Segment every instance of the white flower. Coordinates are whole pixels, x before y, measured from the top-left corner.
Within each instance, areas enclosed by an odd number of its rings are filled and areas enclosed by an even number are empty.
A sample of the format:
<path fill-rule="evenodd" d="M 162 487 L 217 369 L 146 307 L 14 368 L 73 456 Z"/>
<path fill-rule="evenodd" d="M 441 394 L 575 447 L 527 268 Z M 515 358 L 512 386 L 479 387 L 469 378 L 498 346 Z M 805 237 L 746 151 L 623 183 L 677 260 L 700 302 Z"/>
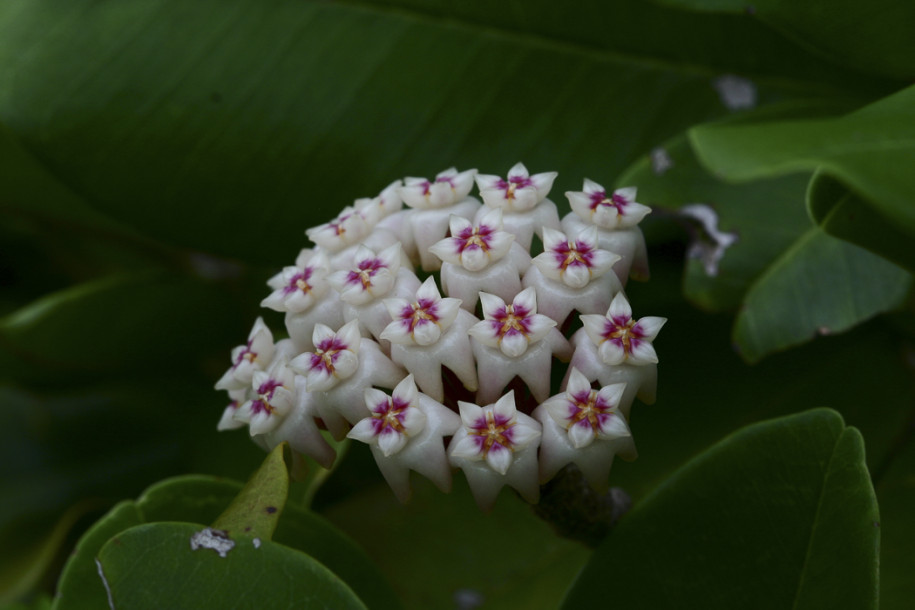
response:
<path fill-rule="evenodd" d="M 594 227 L 588 228 L 571 241 L 564 233 L 543 227 L 544 252 L 532 260 L 544 276 L 563 283 L 571 288 L 584 288 L 592 279 L 603 276 L 620 257 L 605 250 L 598 249 L 597 229 Z"/>
<path fill-rule="evenodd" d="M 408 177 L 404 179 L 404 186 L 399 188 L 398 192 L 406 205 L 416 209 L 431 209 L 448 207 L 453 205 L 467 197 L 473 186 L 473 179 L 478 170 L 474 169 L 458 172 L 456 168 L 452 167 L 438 174 L 433 181 L 423 178 Z"/>
<path fill-rule="evenodd" d="M 401 262 L 402 250 L 400 244 L 395 244 L 377 253 L 364 246 L 359 245 L 353 259 L 353 266 L 348 270 L 337 271 L 330 275 L 328 279 L 331 285 L 341 294 L 341 298 L 344 302 L 354 305 L 363 305 L 388 293 L 394 285 Z"/>
<path fill-rule="evenodd" d="M 648 207 L 635 202 L 636 188 L 630 187 L 619 189 L 608 195 L 602 186 L 585 178 L 583 192 L 567 192 L 566 195 L 574 212 L 583 220 L 604 229 L 626 228 L 635 226 L 652 210 Z"/>
<path fill-rule="evenodd" d="M 254 373 L 252 381 L 254 396 L 237 409 L 235 418 L 249 425 L 249 431 L 252 436 L 269 432 L 278 426 L 280 422 L 291 410 L 295 401 L 295 376 L 284 364 L 276 366 L 271 366 L 271 372 L 259 371 Z"/>
<path fill-rule="evenodd" d="M 304 250 L 297 259 L 297 265 L 285 267 L 283 271 L 268 280 L 268 285 L 275 290 L 261 302 L 261 307 L 267 307 L 276 311 L 297 313 L 304 311 L 309 308 L 326 294 L 328 287 L 326 280 L 328 272 L 328 261 L 324 253 Z"/>
<path fill-rule="evenodd" d="M 632 317 L 632 310 L 623 293 L 619 293 L 613 300 L 605 316 L 591 314 L 581 316 L 585 331 L 598 348 L 601 358 L 605 364 L 614 365 L 625 363 L 636 365 L 654 364 L 659 361 L 652 342 L 661 328 L 666 322 L 666 318 L 656 317 L 645 317 L 636 322 Z"/>
<path fill-rule="evenodd" d="M 536 295 L 533 288 L 528 288 L 516 295 L 511 305 L 507 305 L 500 297 L 487 293 L 479 293 L 483 308 L 484 320 L 478 323 L 470 329 L 471 336 L 482 344 L 499 349 L 508 357 L 516 358 L 525 353 L 530 345 L 542 339 L 558 323 L 546 316 L 537 314 Z"/>
<path fill-rule="evenodd" d="M 509 212 L 518 212 L 530 210 L 546 198 L 557 176 L 557 172 L 549 172 L 541 173 L 530 176 L 526 167 L 520 161 L 508 171 L 507 181 L 496 175 L 477 175 L 476 180 L 481 197 L 486 205 L 493 208 L 499 208 Z"/>
<path fill-rule="evenodd" d="M 453 435 L 460 426 L 460 418 L 452 411 L 418 391 L 412 374 L 398 384 L 390 396 L 378 390 L 368 388 L 365 392 L 365 402 L 372 414 L 356 424 L 347 436 L 369 444 L 377 464 L 394 492 L 401 501 L 405 502 L 410 497 L 409 470 L 414 470 L 430 479 L 443 491 L 450 491 L 451 473 L 444 446 L 443 437 Z"/>
<path fill-rule="evenodd" d="M 460 300 L 452 298 L 442 298 L 435 284 L 434 277 L 429 277 L 416 292 L 416 301 L 410 302 L 405 299 L 385 299 L 385 304 L 393 320 L 381 334 L 381 338 L 396 344 L 428 346 L 437 342 L 442 335 L 456 318 L 460 305 Z"/>
<path fill-rule="evenodd" d="M 335 253 L 349 246 L 359 243 L 369 234 L 371 227 L 364 217 L 352 207 L 346 207 L 335 219 L 329 222 L 307 230 L 306 234 L 311 241 L 330 252 Z"/>
<path fill-rule="evenodd" d="M 373 198 L 362 198 L 355 200 L 353 208 L 365 219 L 369 226 L 373 227 L 381 220 L 401 210 L 403 206 L 403 201 L 399 194 L 399 190 L 403 185 L 402 180 L 396 180 L 383 189 L 379 195 Z"/>
<path fill-rule="evenodd" d="M 352 375 L 359 365 L 358 352 L 361 337 L 356 320 L 346 324 L 335 333 L 330 327 L 320 324 L 315 325 L 313 337 L 315 348 L 313 352 L 300 355 L 291 361 L 290 366 L 295 370 L 306 377 L 307 383 L 306 387 L 309 392 L 326 391 Z"/>
<path fill-rule="evenodd" d="M 240 406 L 249 400 L 251 391 L 250 387 L 227 391 L 231 402 L 225 408 L 222 416 L 217 426 L 218 431 L 232 430 L 244 427 L 245 423 L 235 418 L 235 414 Z"/>
<path fill-rule="evenodd" d="M 470 271 L 480 271 L 507 254 L 514 240 L 514 236 L 502 230 L 502 211 L 497 209 L 489 212 L 475 225 L 466 219 L 455 215 L 450 216 L 450 230 L 452 237 L 446 238 L 433 245 L 429 250 L 444 262 L 461 266 Z"/>
<path fill-rule="evenodd" d="M 251 383 L 254 373 L 265 369 L 271 362 L 275 352 L 272 333 L 259 316 L 248 336 L 247 344 L 236 347 L 232 350 L 231 357 L 232 365 L 215 385 L 216 389 L 227 390 L 237 390 L 245 388 Z"/>
<path fill-rule="evenodd" d="M 471 490 L 480 507 L 487 508 L 492 505 L 502 486 L 507 484 L 515 488 L 530 502 L 536 502 L 538 498 L 536 447 L 541 434 L 540 425 L 532 418 L 516 410 L 513 392 L 509 392 L 494 404 L 483 407 L 464 402 L 459 402 L 462 425 L 452 439 L 448 452 L 452 464 L 463 469 L 471 486 Z"/>
<path fill-rule="evenodd" d="M 629 461 L 636 458 L 636 452 L 625 416 L 619 412 L 618 406 L 623 394 L 625 384 L 613 384 L 594 391 L 586 377 L 576 369 L 572 367 L 566 391 L 549 399 L 534 411 L 533 415 L 542 425 L 542 435 L 540 457 L 540 481 L 545 482 L 551 479 L 561 468 L 570 463 L 577 465 L 591 485 L 600 491 L 605 491 L 610 470 L 614 456 L 618 454 Z"/>

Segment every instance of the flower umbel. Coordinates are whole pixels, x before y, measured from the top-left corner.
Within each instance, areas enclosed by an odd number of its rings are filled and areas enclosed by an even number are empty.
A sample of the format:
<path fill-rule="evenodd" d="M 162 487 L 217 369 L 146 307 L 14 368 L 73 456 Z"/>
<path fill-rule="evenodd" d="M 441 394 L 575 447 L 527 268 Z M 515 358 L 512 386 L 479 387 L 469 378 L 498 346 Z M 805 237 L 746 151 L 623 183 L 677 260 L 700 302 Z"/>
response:
<path fill-rule="evenodd" d="M 574 463 L 594 489 L 606 488 L 613 456 L 636 457 L 627 418 L 633 401 L 654 402 L 657 355 L 652 343 L 666 319 L 650 316 L 635 320 L 623 291 L 631 267 L 634 279 L 648 277 L 644 241 L 638 223 L 651 210 L 635 201 L 635 187 L 608 193 L 598 184 L 586 179 L 583 192 L 567 192 L 572 211 L 560 221 L 556 205 L 547 198 L 557 172 L 531 173 L 519 162 L 503 177 L 450 168 L 430 179 L 409 177 L 392 182 L 376 196 L 359 199 L 329 222 L 305 232 L 316 247 L 302 250 L 294 262 L 268 281 L 271 291 L 261 305 L 283 313 L 289 338 L 275 342 L 270 329 L 258 318 L 245 343 L 232 350 L 231 366 L 215 385 L 230 396 L 217 427 L 227 430 L 247 425 L 254 442 L 267 449 L 287 440 L 294 451 L 329 469 L 337 455 L 322 429 L 339 441 L 348 438 L 368 444 L 378 467 L 400 501 L 410 498 L 410 471 L 423 475 L 445 492 L 451 489 L 453 470 L 462 470 L 480 507 L 491 508 L 503 486 L 513 487 L 527 502 L 538 502 L 540 486 Z M 531 246 L 539 235 L 544 250 L 532 259 Z M 470 195 L 475 180 L 483 203 Z M 579 315 L 584 328 L 573 333 Z"/>

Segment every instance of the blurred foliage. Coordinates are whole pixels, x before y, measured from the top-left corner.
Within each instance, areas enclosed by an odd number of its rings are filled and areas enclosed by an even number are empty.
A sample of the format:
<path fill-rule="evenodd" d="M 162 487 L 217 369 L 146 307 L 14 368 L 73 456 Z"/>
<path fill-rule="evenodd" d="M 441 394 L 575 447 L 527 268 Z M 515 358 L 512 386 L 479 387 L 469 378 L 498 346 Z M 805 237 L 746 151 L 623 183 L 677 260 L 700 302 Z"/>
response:
<path fill-rule="evenodd" d="M 836 7 L 824 0 L 802 2 L 707 0 L 463 3 L 404 0 L 326 3 L 298 0 L 6 0 L 0 7 L 0 458 L 0 603 L 12 608 L 99 607 L 73 598 L 52 598 L 66 558 L 84 531 L 76 557 L 85 576 L 61 580 L 59 586 L 95 586 L 92 600 L 104 599 L 94 558 L 118 564 L 131 546 L 186 537 L 185 527 L 160 522 L 212 523 L 234 498 L 245 481 L 264 456 L 244 435 L 214 431 L 225 397 L 211 389 L 258 314 L 265 280 L 307 244 L 302 231 L 404 175 L 431 175 L 451 165 L 500 174 L 521 159 L 534 171 L 558 170 L 553 200 L 588 177 L 604 184 L 634 185 L 656 212 L 643 224 L 651 251 L 652 281 L 630 289 L 634 310 L 671 319 L 656 343 L 661 357 L 659 402 L 632 411 L 640 460 L 615 467 L 611 482 L 633 495 L 634 511 L 593 557 L 614 565 L 602 590 L 643 591 L 662 570 L 672 583 L 692 573 L 669 559 L 688 544 L 707 578 L 746 564 L 732 553 L 753 487 L 781 509 L 764 513 L 776 541 L 798 526 L 796 504 L 835 479 L 841 455 L 856 501 L 831 492 L 820 507 L 831 526 L 818 534 L 813 560 L 825 560 L 843 544 L 875 544 L 865 463 L 880 506 L 880 602 L 884 608 L 905 608 L 913 597 L 910 518 L 915 392 L 911 281 L 914 223 L 911 3 L 889 0 Z M 315 496 L 313 506 L 335 525 L 291 502 L 279 520 L 269 557 L 342 579 L 365 601 L 366 590 L 383 591 L 373 607 L 396 605 L 384 590 L 386 577 L 406 607 L 557 607 L 591 552 L 555 536 L 516 497 L 504 492 L 491 515 L 478 513 L 461 478 L 449 497 L 419 483 L 410 506 L 397 505 L 363 447 L 354 447 Z M 848 578 L 834 584 L 846 607 L 872 607 L 871 584 Z M 783 593 L 798 572 L 786 563 L 758 580 Z M 715 444 L 744 425 L 828 405 L 845 420 L 818 410 L 759 425 Z M 209 477 L 161 484 L 135 502 L 122 503 L 157 481 L 190 471 Z M 793 598 L 798 609 L 825 604 L 826 594 L 809 587 Z M 877 557 L 862 552 L 847 567 L 870 579 Z M 726 530 L 707 526 L 723 514 L 735 516 Z M 747 484 L 736 498 L 723 474 Z M 720 578 L 705 589 L 728 600 Z M 594 594 L 579 584 L 566 603 Z M 759 473 L 768 463 L 780 473 L 774 480 Z M 705 525 L 688 536 L 677 533 L 693 522 Z M 839 444 L 832 455 L 825 448 L 833 431 Z M 328 596 L 353 594 L 330 584 Z M 293 485 L 292 497 L 313 494 Z"/>

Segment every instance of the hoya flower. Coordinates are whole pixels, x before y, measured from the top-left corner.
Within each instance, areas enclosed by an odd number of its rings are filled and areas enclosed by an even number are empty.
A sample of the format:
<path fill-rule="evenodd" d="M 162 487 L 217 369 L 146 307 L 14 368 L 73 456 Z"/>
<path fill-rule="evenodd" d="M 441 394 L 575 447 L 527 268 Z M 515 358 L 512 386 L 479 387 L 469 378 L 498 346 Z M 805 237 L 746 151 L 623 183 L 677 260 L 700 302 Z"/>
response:
<path fill-rule="evenodd" d="M 218 431 L 238 429 L 245 426 L 245 422 L 235 419 L 235 414 L 240 406 L 249 400 L 251 390 L 249 386 L 241 389 L 231 390 L 228 391 L 230 402 L 223 411 L 223 414 L 217 426 Z"/>
<path fill-rule="evenodd" d="M 458 402 L 462 424 L 450 443 L 448 452 L 451 463 L 465 472 L 477 503 L 484 508 L 491 507 L 501 488 L 506 484 L 514 488 L 529 502 L 536 502 L 539 497 L 536 450 L 542 427 L 532 418 L 516 410 L 513 390 L 499 399 L 496 403 L 483 407 L 468 402 Z"/>
<path fill-rule="evenodd" d="M 535 398 L 543 401 L 549 394 L 549 374 L 553 353 L 567 360 L 570 354 L 569 345 L 559 332 L 555 330 L 556 321 L 537 312 L 536 294 L 533 288 L 528 288 L 517 294 L 510 305 L 499 297 L 485 292 L 480 293 L 484 318 L 468 330 L 475 341 L 474 350 L 477 362 L 480 391 L 477 398 L 483 401 L 493 400 L 514 377 L 518 376 L 528 384 Z"/>
<path fill-rule="evenodd" d="M 272 361 L 274 354 L 274 345 L 272 333 L 259 316 L 248 336 L 247 344 L 236 347 L 232 350 L 231 357 L 232 365 L 215 385 L 216 389 L 225 390 L 237 390 L 246 388 L 251 382 L 255 372 L 264 370 Z"/>
<path fill-rule="evenodd" d="M 611 303 L 606 316 L 594 315 L 585 315 L 581 317 L 585 330 L 595 345 L 598 345 L 601 358 L 605 364 L 614 365 L 625 363 L 638 365 L 658 363 L 658 358 L 652 342 L 666 321 L 665 318 L 651 316 L 635 321 L 632 317 L 632 310 L 624 294 L 619 292 Z"/>
<path fill-rule="evenodd" d="M 543 437 L 541 443 L 540 475 L 541 481 L 548 481 L 565 465 L 573 463 L 579 467 L 591 485 L 601 490 L 605 489 L 614 456 L 619 453 L 627 460 L 635 459 L 636 455 L 627 421 L 618 408 L 626 384 L 612 384 L 595 391 L 586 377 L 576 369 L 572 368 L 565 392 L 550 398 L 534 411 L 533 416 L 543 425 Z"/>
<path fill-rule="evenodd" d="M 266 283 L 275 290 L 261 302 L 261 306 L 281 312 L 297 313 L 306 310 L 322 298 L 329 288 L 326 278 L 328 271 L 328 261 L 325 253 L 306 250 L 297 259 L 301 264 L 286 267 L 278 274 L 274 276 Z"/>
<path fill-rule="evenodd" d="M 460 426 L 460 419 L 455 413 L 438 402 L 418 392 L 413 375 L 409 375 L 395 387 L 391 395 L 372 388 L 366 389 L 364 395 L 365 402 L 371 414 L 357 423 L 349 433 L 349 437 L 369 444 L 376 462 L 398 499 L 405 503 L 410 497 L 409 471 L 413 470 L 432 480 L 442 491 L 450 491 L 451 483 L 450 467 L 445 452 L 443 438 L 454 434 Z"/>
<path fill-rule="evenodd" d="M 559 322 L 564 321 L 574 309 L 582 313 L 595 313 L 605 311 L 614 295 L 623 289 L 615 274 L 607 272 L 620 257 L 613 253 L 598 248 L 597 231 L 594 226 L 583 231 L 574 239 L 568 239 L 564 233 L 544 227 L 544 243 L 545 251 L 533 259 L 533 265 L 523 277 L 523 286 L 535 288 L 540 311 Z"/>
<path fill-rule="evenodd" d="M 271 366 L 270 371 L 258 371 L 254 373 L 252 380 L 253 396 L 237 409 L 235 418 L 249 425 L 249 431 L 252 436 L 271 431 L 278 426 L 280 422 L 291 410 L 295 401 L 295 374 L 282 363 L 275 366 Z"/>
<path fill-rule="evenodd" d="M 519 162 L 510 169 L 506 179 L 493 175 L 476 175 L 476 182 L 479 188 L 481 197 L 486 205 L 492 208 L 502 209 L 508 212 L 521 212 L 530 210 L 545 199 L 549 192 L 558 173 L 554 172 L 545 172 L 531 176 L 524 164 Z"/>
<path fill-rule="evenodd" d="M 473 169 L 459 172 L 456 168 L 452 167 L 436 175 L 433 181 L 423 178 L 408 177 L 404 179 L 404 186 L 399 188 L 398 192 L 407 206 L 417 209 L 429 209 L 442 208 L 454 205 L 468 196 L 472 188 L 477 169 Z"/>
<path fill-rule="evenodd" d="M 356 200 L 353 206 L 358 214 L 363 217 L 370 226 L 374 226 L 381 221 L 386 218 L 401 210 L 403 206 L 403 201 L 400 195 L 399 191 L 403 184 L 402 180 L 396 180 L 383 189 L 378 196 L 371 198 L 361 198 Z"/>
<path fill-rule="evenodd" d="M 318 395 L 306 391 L 306 378 L 300 375 L 295 375 L 295 402 L 291 410 L 282 420 L 276 428 L 254 439 L 260 441 L 266 450 L 271 450 L 282 442 L 287 442 L 295 452 L 313 459 L 323 468 L 330 469 L 336 458 L 336 452 L 322 436 L 317 420 L 320 416 L 317 406 Z"/>
<path fill-rule="evenodd" d="M 346 207 L 335 219 L 329 222 L 307 230 L 306 234 L 310 240 L 322 248 L 332 253 L 338 252 L 344 248 L 358 243 L 368 235 L 371 228 L 367 220 L 352 207 Z"/>
<path fill-rule="evenodd" d="M 629 187 L 615 190 L 612 194 L 608 194 L 602 185 L 585 178 L 583 192 L 567 192 L 566 195 L 574 212 L 583 220 L 604 229 L 628 228 L 636 225 L 652 210 L 647 206 L 635 202 L 637 188 Z"/>
<path fill-rule="evenodd" d="M 361 337 L 357 320 L 352 320 L 336 331 L 322 324 L 315 324 L 313 339 L 315 351 L 302 354 L 291 360 L 288 366 L 306 378 L 306 391 L 315 394 L 316 409 L 332 435 L 338 440 L 343 438 L 347 430 L 347 423 L 354 424 L 367 415 L 362 396 L 365 389 L 374 386 L 393 388 L 406 374 L 386 356 L 375 342 Z"/>
<path fill-rule="evenodd" d="M 454 372 L 465 386 L 472 391 L 477 389 L 477 379 L 468 331 L 477 321 L 476 317 L 460 308 L 460 299 L 442 298 L 435 284 L 434 277 L 429 277 L 417 291 L 413 301 L 397 298 L 383 301 L 393 320 L 379 336 L 391 342 L 391 359 L 415 373 L 417 384 L 426 394 L 439 401 L 444 399 L 441 367 L 446 366 Z"/>
<path fill-rule="evenodd" d="M 632 402 L 636 396 L 649 405 L 655 401 L 657 377 L 657 355 L 651 343 L 667 319 L 658 317 L 644 317 L 636 321 L 632 318 L 631 307 L 622 292 L 613 299 L 606 315 L 582 315 L 583 328 L 571 338 L 574 349 L 571 365 L 583 373 L 589 381 L 598 381 L 603 385 L 626 383 L 625 391 L 619 403 L 619 409 L 628 418 Z"/>
<path fill-rule="evenodd" d="M 489 212 L 475 225 L 467 219 L 452 215 L 450 219 L 450 228 L 451 236 L 434 244 L 430 250 L 444 262 L 459 265 L 469 271 L 480 271 L 507 254 L 514 240 L 514 236 L 502 230 L 502 211 L 497 209 Z"/>

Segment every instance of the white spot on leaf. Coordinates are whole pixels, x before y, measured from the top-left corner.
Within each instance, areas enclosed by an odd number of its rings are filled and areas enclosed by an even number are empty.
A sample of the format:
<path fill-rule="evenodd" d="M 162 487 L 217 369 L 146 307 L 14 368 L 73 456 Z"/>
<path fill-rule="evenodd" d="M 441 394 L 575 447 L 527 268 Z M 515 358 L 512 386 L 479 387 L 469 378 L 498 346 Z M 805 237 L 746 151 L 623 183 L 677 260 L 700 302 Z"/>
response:
<path fill-rule="evenodd" d="M 217 530 L 210 528 L 205 529 L 194 533 L 190 540 L 191 550 L 197 550 L 201 548 L 215 550 L 223 559 L 231 549 L 235 546 L 235 542 L 229 538 L 227 533 L 222 530 Z"/>
<path fill-rule="evenodd" d="M 665 149 L 661 147 L 656 147 L 651 151 L 650 156 L 652 171 L 657 175 L 661 175 L 673 167 L 674 163 Z"/>
<path fill-rule="evenodd" d="M 734 75 L 726 74 L 715 79 L 712 84 L 718 93 L 723 104 L 730 110 L 737 110 L 754 108 L 757 104 L 757 93 L 755 84 L 748 79 Z"/>
<path fill-rule="evenodd" d="M 258 538 L 254 538 L 252 541 L 254 547 L 256 548 L 260 548 L 261 544 L 261 540 Z"/>

